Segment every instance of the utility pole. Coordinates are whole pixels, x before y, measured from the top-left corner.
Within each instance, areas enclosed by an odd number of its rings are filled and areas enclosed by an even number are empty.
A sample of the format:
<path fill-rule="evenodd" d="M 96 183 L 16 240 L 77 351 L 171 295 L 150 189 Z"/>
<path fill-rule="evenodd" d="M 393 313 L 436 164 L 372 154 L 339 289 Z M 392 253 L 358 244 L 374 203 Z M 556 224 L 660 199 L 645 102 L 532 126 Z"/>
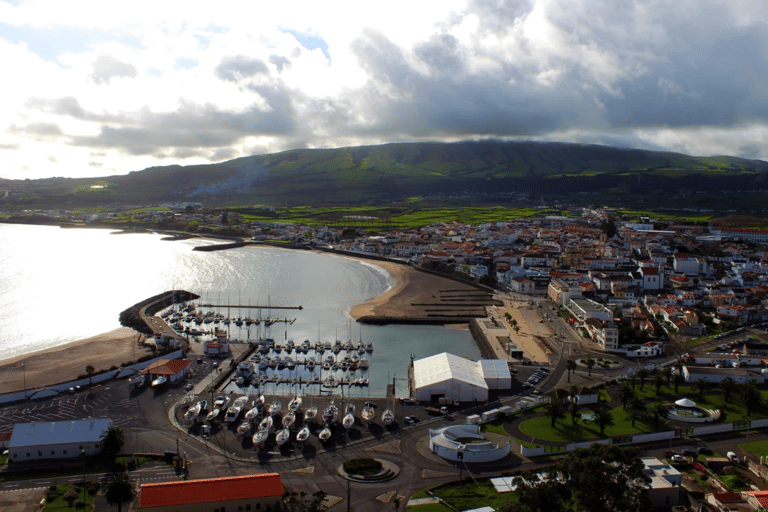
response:
<path fill-rule="evenodd" d="M 347 483 L 347 504 L 348 504 L 347 508 L 347 512 L 351 512 L 351 482 L 348 478 Z"/>

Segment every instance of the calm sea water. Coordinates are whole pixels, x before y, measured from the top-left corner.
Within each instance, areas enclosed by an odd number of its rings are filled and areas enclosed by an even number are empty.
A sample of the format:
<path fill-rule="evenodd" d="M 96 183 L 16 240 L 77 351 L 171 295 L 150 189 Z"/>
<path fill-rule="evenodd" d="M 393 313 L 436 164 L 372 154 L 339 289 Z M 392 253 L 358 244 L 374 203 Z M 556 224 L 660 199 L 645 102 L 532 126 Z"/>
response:
<path fill-rule="evenodd" d="M 0 224 L 0 360 L 9 358 L 92 336 L 120 327 L 118 317 L 121 311 L 146 298 L 170 289 L 184 289 L 199 294 L 206 303 L 276 306 L 282 305 L 303 306 L 302 311 L 262 308 L 261 316 L 296 318 L 292 324 L 276 323 L 267 331 L 233 332 L 234 337 L 266 335 L 279 340 L 354 340 L 372 341 L 376 350 L 369 356 L 371 367 L 367 375 L 372 385 L 362 393 L 382 397 L 386 385 L 395 376 L 405 378 L 410 354 L 418 358 L 445 351 L 471 358 L 479 358 L 479 351 L 468 331 L 436 326 L 360 326 L 349 317 L 350 307 L 380 295 L 395 283 L 393 278 L 380 268 L 362 261 L 320 253 L 252 247 L 206 253 L 192 251 L 192 247 L 213 242 L 200 240 L 162 241 L 159 234 L 114 234 L 105 230 Z M 260 310 L 233 311 L 230 316 L 258 316 Z"/>

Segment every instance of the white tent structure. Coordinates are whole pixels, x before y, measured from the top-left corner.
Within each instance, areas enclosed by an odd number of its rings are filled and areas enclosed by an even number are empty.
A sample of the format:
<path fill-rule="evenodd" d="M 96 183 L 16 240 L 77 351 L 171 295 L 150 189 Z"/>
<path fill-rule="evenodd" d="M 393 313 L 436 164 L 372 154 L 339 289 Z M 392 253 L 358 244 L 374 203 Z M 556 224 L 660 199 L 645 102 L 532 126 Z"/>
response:
<path fill-rule="evenodd" d="M 678 406 L 683 407 L 694 407 L 696 406 L 695 402 L 691 401 L 692 400 L 685 398 L 683 398 L 678 400 L 674 403 Z"/>
<path fill-rule="evenodd" d="M 461 402 L 470 401 L 488 401 L 488 389 L 509 389 L 511 382 L 511 376 L 505 361 L 483 360 L 476 362 L 448 353 L 442 353 L 413 362 L 413 379 L 414 399 L 421 401 L 435 401 L 439 398 L 447 398 Z"/>

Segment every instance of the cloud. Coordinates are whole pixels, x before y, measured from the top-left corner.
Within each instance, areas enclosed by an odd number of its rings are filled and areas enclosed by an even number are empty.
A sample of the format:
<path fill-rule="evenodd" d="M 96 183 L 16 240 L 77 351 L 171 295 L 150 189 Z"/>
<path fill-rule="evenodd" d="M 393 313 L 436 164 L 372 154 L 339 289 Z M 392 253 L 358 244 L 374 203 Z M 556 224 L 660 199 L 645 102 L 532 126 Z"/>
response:
<path fill-rule="evenodd" d="M 129 63 L 120 61 L 114 57 L 109 55 L 99 55 L 92 65 L 93 69 L 91 76 L 92 80 L 98 84 L 109 84 L 112 78 L 119 77 L 135 78 L 137 75 L 137 71 L 136 67 Z"/>
<path fill-rule="evenodd" d="M 223 80 L 234 82 L 262 73 L 267 73 L 268 69 L 266 65 L 262 60 L 251 58 L 241 55 L 236 56 L 222 61 L 216 68 L 215 73 L 217 77 Z"/>
<path fill-rule="evenodd" d="M 276 66 L 278 72 L 283 71 L 283 68 L 291 68 L 291 63 L 289 59 L 283 56 L 274 55 L 274 54 L 269 56 L 269 62 Z"/>

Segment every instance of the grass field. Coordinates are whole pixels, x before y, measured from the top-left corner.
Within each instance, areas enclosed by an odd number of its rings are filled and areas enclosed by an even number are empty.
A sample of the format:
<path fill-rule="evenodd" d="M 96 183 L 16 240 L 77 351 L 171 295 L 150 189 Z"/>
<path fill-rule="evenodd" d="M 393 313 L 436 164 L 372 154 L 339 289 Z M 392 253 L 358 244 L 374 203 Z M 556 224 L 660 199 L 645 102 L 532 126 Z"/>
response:
<path fill-rule="evenodd" d="M 439 497 L 447 503 L 457 510 L 468 510 L 482 506 L 489 506 L 496 510 L 509 501 L 512 497 L 511 495 L 498 493 L 489 479 L 475 481 L 467 477 L 462 484 L 456 483 L 448 484 L 432 489 L 433 494 Z"/>
<path fill-rule="evenodd" d="M 94 499 L 95 492 L 91 489 L 83 493 L 83 487 L 81 483 L 77 483 L 73 485 L 73 490 L 77 493 L 77 497 L 73 500 L 66 500 L 62 497 L 69 491 L 70 484 L 64 484 L 56 486 L 55 490 L 49 490 L 46 504 L 42 510 L 44 512 L 77 511 L 91 510 Z M 77 507 L 78 502 L 86 504 L 85 506 Z"/>

